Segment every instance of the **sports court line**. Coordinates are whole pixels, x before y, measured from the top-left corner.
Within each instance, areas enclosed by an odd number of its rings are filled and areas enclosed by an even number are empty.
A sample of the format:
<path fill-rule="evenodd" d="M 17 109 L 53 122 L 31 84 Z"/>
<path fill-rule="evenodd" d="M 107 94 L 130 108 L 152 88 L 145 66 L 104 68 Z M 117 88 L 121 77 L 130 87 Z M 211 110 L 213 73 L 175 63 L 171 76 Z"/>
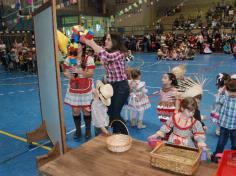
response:
<path fill-rule="evenodd" d="M 75 129 L 74 129 L 70 131 L 65 134 L 68 135 L 74 132 L 75 131 L 77 130 Z M 81 125 L 81 128 L 84 128 L 85 126 L 85 124 Z"/>
<path fill-rule="evenodd" d="M 10 137 L 17 140 L 22 141 L 26 143 L 28 143 L 26 139 L 15 135 L 9 133 L 4 131 L 0 130 L 0 134 L 2 134 L 6 136 Z M 53 150 L 52 149 L 52 148 L 45 146 L 41 146 L 41 144 L 34 142 L 32 142 L 32 145 L 39 146 L 39 147 L 49 151 Z"/>
<path fill-rule="evenodd" d="M 39 83 L 37 82 L 31 82 L 29 83 L 23 82 L 21 83 L 11 83 L 13 84 L 9 83 L 10 84 L 4 83 L 0 83 L 0 86 L 25 86 L 28 85 L 26 86 L 30 85 L 34 85 Z"/>
<path fill-rule="evenodd" d="M 20 94 L 25 93 L 36 91 L 40 90 L 38 88 L 36 89 L 30 89 L 23 91 L 19 91 L 13 92 L 13 91 L 5 93 L 0 93 L 0 96 L 11 95 L 16 95 Z"/>
<path fill-rule="evenodd" d="M 8 78 L 0 79 L 0 81 L 11 80 L 21 79 L 31 77 L 37 77 L 37 75 L 25 75 L 27 76 L 16 77 L 12 77 Z"/>

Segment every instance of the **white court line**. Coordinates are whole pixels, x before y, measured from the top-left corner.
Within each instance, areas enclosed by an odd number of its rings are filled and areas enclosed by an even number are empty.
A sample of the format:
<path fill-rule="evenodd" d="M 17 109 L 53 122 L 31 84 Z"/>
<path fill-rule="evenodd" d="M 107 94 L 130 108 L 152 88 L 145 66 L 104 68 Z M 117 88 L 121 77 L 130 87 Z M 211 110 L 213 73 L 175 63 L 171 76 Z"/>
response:
<path fill-rule="evenodd" d="M 70 131 L 65 134 L 68 135 L 76 131 L 76 129 L 74 129 Z M 84 125 L 81 125 L 81 128 L 84 128 L 85 127 L 85 123 Z"/>
<path fill-rule="evenodd" d="M 0 94 L 0 96 L 3 96 L 5 94 Z"/>
<path fill-rule="evenodd" d="M 160 63 L 156 62 L 154 63 L 149 65 L 145 65 L 141 66 L 142 70 L 144 68 L 153 66 L 158 64 Z"/>
<path fill-rule="evenodd" d="M 26 91 L 17 91 L 20 93 L 24 93 Z"/>
<path fill-rule="evenodd" d="M 161 87 L 156 87 L 150 86 L 146 86 L 147 88 L 156 89 L 161 89 Z"/>
<path fill-rule="evenodd" d="M 47 141 L 42 144 L 36 147 L 29 150 L 30 152 L 35 150 L 45 145 L 46 144 L 51 143 L 51 141 Z"/>
<path fill-rule="evenodd" d="M 148 70 L 143 70 L 141 69 L 142 72 L 146 72 L 157 73 L 163 73 L 163 74 L 168 72 L 166 71 L 160 71 L 156 70 L 152 71 Z M 192 75 L 197 74 L 199 73 L 193 72 L 191 73 L 186 73 L 186 75 Z"/>
<path fill-rule="evenodd" d="M 25 75 L 27 76 L 16 77 L 12 77 L 8 78 L 0 79 L 0 81 L 9 80 L 22 79 L 28 77 L 38 77 L 35 75 Z"/>
<path fill-rule="evenodd" d="M 34 91 L 36 89 L 30 89 L 27 91 Z"/>
<path fill-rule="evenodd" d="M 9 92 L 8 95 L 11 95 L 15 93 L 16 92 Z"/>
<path fill-rule="evenodd" d="M 40 145 L 34 148 L 29 150 L 29 151 L 33 151 L 45 145 L 46 144 L 51 143 L 51 141 L 47 140 L 49 141 L 47 141 Z M 74 132 L 75 131 L 77 130 L 75 129 L 74 129 L 70 131 L 65 134 L 68 135 Z M 81 128 L 84 128 L 85 126 L 86 125 L 81 125 Z"/>

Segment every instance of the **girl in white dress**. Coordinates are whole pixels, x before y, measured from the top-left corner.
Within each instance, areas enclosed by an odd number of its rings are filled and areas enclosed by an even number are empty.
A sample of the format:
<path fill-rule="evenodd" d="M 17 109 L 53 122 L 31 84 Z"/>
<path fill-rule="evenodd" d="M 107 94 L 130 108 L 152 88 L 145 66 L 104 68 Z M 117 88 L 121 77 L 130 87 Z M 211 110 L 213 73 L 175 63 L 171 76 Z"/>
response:
<path fill-rule="evenodd" d="M 144 112 L 145 110 L 151 107 L 151 105 L 148 97 L 146 93 L 147 93 L 148 90 L 145 87 L 145 82 L 141 81 L 141 74 L 140 70 L 136 69 L 133 69 L 131 72 L 131 80 L 129 80 L 130 92 L 130 96 L 128 104 L 128 108 L 130 109 L 131 115 L 131 126 L 137 126 L 138 129 L 142 129 L 147 127 L 143 124 L 143 120 Z"/>
<path fill-rule="evenodd" d="M 108 127 L 109 123 L 109 117 L 107 113 L 108 108 L 106 107 L 109 106 L 111 103 L 111 98 L 113 95 L 113 89 L 111 85 L 109 84 L 103 84 L 99 79 L 96 84 L 96 89 L 93 90 L 94 99 L 93 99 L 91 107 L 92 115 L 92 119 L 94 127 L 95 135 L 96 136 L 102 133 L 106 135 L 109 135 L 109 133 L 106 127 Z"/>

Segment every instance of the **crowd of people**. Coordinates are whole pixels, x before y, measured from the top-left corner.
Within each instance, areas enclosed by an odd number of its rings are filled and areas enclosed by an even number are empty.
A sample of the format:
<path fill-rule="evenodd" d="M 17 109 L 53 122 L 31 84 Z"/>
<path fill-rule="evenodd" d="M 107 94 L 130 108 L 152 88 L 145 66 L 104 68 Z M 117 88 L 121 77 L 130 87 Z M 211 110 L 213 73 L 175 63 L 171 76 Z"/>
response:
<path fill-rule="evenodd" d="M 182 29 L 189 30 L 195 28 L 210 28 L 218 30 L 222 28 L 232 28 L 232 31 L 236 29 L 235 23 L 236 24 L 235 8 L 236 6 L 232 4 L 228 4 L 223 0 L 222 0 L 217 3 L 215 3 L 212 7 L 208 9 L 208 11 L 204 15 L 201 9 L 198 9 L 197 15 L 190 15 L 186 17 L 182 14 L 181 14 L 174 20 L 173 25 L 173 30 L 178 29 Z"/>
<path fill-rule="evenodd" d="M 25 40 L 23 43 L 19 43 L 15 42 L 11 48 L 6 47 L 6 45 L 2 42 L 4 41 L 0 41 L 0 59 L 1 63 L 4 67 L 6 71 L 17 71 L 29 73 L 37 73 L 37 64 L 36 53 L 35 48 L 32 47 L 32 48 L 28 46 L 27 42 Z"/>
<path fill-rule="evenodd" d="M 215 5 L 211 8 L 209 9 L 206 15 L 206 19 L 207 23 L 208 26 L 214 28 L 220 28 L 222 27 L 235 29 L 236 18 L 235 13 L 235 7 L 231 4 L 225 4 L 227 3 L 223 0 L 221 0 Z"/>

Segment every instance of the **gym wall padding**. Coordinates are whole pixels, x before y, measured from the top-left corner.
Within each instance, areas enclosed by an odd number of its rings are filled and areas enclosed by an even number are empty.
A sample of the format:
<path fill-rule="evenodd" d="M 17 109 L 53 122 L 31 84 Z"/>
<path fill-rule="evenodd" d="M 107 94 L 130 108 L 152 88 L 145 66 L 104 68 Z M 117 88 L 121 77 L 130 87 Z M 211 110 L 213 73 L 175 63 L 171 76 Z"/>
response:
<path fill-rule="evenodd" d="M 64 127 L 64 117 L 62 107 L 63 107 L 61 97 L 61 88 L 59 71 L 59 66 L 57 62 L 57 51 L 56 33 L 55 34 L 56 29 L 55 14 L 52 13 L 53 8 L 51 5 L 39 12 L 34 16 L 34 22 L 35 38 L 37 58 L 38 68 L 39 89 L 41 110 L 41 114 L 43 119 L 46 123 L 46 127 L 48 134 L 50 138 L 53 143 L 59 142 L 61 151 L 63 153 L 65 142 L 63 140 L 62 127 Z"/>

